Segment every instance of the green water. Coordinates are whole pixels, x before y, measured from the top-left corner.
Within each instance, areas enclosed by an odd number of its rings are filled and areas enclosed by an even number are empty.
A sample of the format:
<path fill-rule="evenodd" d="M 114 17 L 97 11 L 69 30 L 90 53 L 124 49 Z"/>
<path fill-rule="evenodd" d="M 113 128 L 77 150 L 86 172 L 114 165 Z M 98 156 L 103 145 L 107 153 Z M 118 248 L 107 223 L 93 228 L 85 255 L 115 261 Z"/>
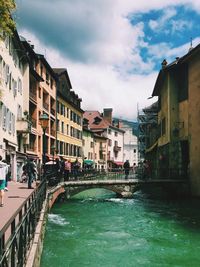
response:
<path fill-rule="evenodd" d="M 133 199 L 117 199 L 114 195 L 102 190 L 100 191 L 92 190 L 81 194 L 81 195 L 65 203 L 55 204 L 48 217 L 43 253 L 41 263 L 41 267 L 127 267 L 143 266 L 148 267 L 154 267 L 158 266 L 165 267 L 171 266 L 178 267 L 200 267 L 200 222 L 199 201 L 173 200 L 158 200 L 150 198 L 140 192 L 136 194 Z"/>

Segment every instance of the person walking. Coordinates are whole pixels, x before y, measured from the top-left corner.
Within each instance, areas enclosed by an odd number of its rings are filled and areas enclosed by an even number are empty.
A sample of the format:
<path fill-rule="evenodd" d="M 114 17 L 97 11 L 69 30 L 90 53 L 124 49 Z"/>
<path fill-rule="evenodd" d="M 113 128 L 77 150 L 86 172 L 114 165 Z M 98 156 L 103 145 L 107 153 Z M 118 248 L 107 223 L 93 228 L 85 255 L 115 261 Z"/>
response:
<path fill-rule="evenodd" d="M 80 166 L 80 162 L 79 164 L 78 159 L 77 157 L 73 165 L 74 179 L 77 180 L 78 178 L 78 174 Z"/>
<path fill-rule="evenodd" d="M 35 171 L 35 167 L 33 161 L 33 159 L 29 159 L 29 157 L 25 166 L 26 171 L 28 180 L 28 189 L 33 189 L 32 185 L 33 179 L 34 181 Z"/>
<path fill-rule="evenodd" d="M 130 169 L 130 165 L 129 160 L 126 160 L 123 166 L 124 167 L 125 175 L 125 179 L 128 179 L 128 177 Z"/>
<path fill-rule="evenodd" d="M 10 180 L 11 174 L 11 169 L 10 165 L 6 160 L 2 160 L 2 163 L 3 161 L 6 165 L 7 163 L 7 170 L 5 182 L 5 186 L 4 191 L 8 191 L 8 181 Z"/>
<path fill-rule="evenodd" d="M 65 163 L 64 177 L 64 181 L 69 181 L 69 176 L 71 172 L 71 164 L 70 160 L 66 160 Z"/>
<path fill-rule="evenodd" d="M 8 172 L 8 166 L 4 161 L 3 163 L 2 158 L 0 155 L 0 207 L 3 207 L 4 203 L 4 195 L 6 180 L 6 176 Z"/>

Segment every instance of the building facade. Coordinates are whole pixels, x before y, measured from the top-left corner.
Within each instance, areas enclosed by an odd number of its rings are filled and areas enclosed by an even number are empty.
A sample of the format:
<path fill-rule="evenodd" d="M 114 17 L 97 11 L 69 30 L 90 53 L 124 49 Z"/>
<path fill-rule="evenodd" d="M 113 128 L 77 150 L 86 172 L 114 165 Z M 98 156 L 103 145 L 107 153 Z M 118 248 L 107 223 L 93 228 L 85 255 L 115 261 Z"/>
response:
<path fill-rule="evenodd" d="M 125 122 L 122 122 L 120 127 L 124 132 L 124 161 L 128 159 L 131 167 L 135 167 L 138 166 L 138 139 L 136 135 L 134 135 L 133 131 L 133 127 L 129 124 Z"/>
<path fill-rule="evenodd" d="M 16 31 L 15 31 L 12 36 L 5 36 L 0 42 L 0 82 L 1 100 L 0 111 L 1 115 L 0 126 L 0 154 L 7 162 L 11 167 L 11 179 L 15 181 L 19 180 L 24 162 L 26 158 L 25 153 L 25 146 L 29 141 L 28 134 L 30 130 L 30 125 L 26 113 L 28 109 L 28 102 L 24 100 L 29 97 L 29 67 L 26 55 L 18 35 Z"/>
<path fill-rule="evenodd" d="M 95 133 L 95 134 L 105 138 L 107 139 L 107 146 L 106 146 L 104 141 L 104 154 L 106 149 L 107 149 L 107 168 L 120 168 L 123 166 L 124 158 L 123 144 L 124 142 L 124 131 L 113 124 L 112 119 L 112 109 L 108 108 L 110 109 L 104 109 L 103 114 L 101 114 L 97 111 L 85 111 L 84 116 L 85 119 L 88 120 L 89 129 Z"/>
<path fill-rule="evenodd" d="M 163 61 L 161 70 L 158 76 L 153 92 L 153 96 L 158 96 L 158 131 L 157 154 L 157 168 L 161 171 L 160 176 L 177 177 L 187 177 L 190 181 L 192 194 L 196 196 L 200 196 L 200 178 L 199 180 L 200 166 L 199 156 L 200 150 L 200 142 L 199 138 L 200 128 L 199 124 L 200 96 L 198 89 L 200 80 L 199 76 L 200 58 L 200 44 L 198 46 L 189 50 L 188 53 L 181 58 L 178 58 L 170 64 L 165 61 Z"/>
<path fill-rule="evenodd" d="M 40 163 L 45 160 L 52 159 L 54 151 L 53 149 L 56 145 L 56 76 L 53 70 L 43 55 L 37 54 L 34 50 L 34 46 L 32 45 L 23 38 L 21 38 L 24 47 L 28 56 L 29 62 L 29 104 L 28 111 L 29 117 L 32 123 L 31 132 L 29 138 L 29 143 L 26 149 L 27 156 L 34 158 Z M 46 128 L 45 137 L 44 138 L 43 131 L 41 126 L 40 119 L 41 114 L 45 114 L 49 117 L 47 129 Z M 44 151 L 45 149 L 45 159 L 42 158 Z"/>
<path fill-rule="evenodd" d="M 57 155 L 61 156 L 73 162 L 78 158 L 78 161 L 82 164 L 83 160 L 82 145 L 83 147 L 82 140 L 82 125 L 83 111 L 81 108 L 81 100 L 78 96 L 72 89 L 71 83 L 66 69 L 54 69 L 55 74 L 56 73 L 58 81 L 57 86 L 57 146 L 56 144 Z"/>

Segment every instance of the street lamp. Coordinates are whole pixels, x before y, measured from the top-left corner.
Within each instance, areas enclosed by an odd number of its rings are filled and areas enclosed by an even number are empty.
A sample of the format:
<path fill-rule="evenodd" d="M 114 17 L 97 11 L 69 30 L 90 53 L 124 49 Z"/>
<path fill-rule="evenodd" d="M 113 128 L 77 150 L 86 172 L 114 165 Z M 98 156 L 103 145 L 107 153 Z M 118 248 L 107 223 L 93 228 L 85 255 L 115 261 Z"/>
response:
<path fill-rule="evenodd" d="M 43 130 L 43 149 L 42 154 L 43 152 L 42 157 L 43 169 L 43 173 L 45 176 L 45 171 L 46 155 L 46 130 L 48 126 L 49 122 L 49 116 L 45 113 L 44 113 L 40 115 L 39 119 L 41 126 Z"/>

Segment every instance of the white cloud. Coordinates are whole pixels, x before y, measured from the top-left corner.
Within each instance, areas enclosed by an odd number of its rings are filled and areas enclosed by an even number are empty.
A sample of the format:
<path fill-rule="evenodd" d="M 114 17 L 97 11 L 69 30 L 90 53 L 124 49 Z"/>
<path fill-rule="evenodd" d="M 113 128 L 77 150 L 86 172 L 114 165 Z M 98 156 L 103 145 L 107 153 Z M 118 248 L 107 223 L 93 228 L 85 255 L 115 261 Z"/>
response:
<path fill-rule="evenodd" d="M 36 46 L 37 52 L 42 53 L 46 56 L 52 67 L 64 67 L 68 69 L 73 88 L 83 100 L 82 105 L 84 109 L 97 109 L 101 112 L 104 107 L 112 107 L 115 115 L 131 119 L 136 119 L 137 113 L 137 102 L 140 107 L 151 104 L 147 98 L 151 95 L 156 78 L 158 73 L 153 71 L 155 61 L 165 58 L 174 58 L 184 51 L 187 45 L 172 49 L 168 43 L 164 42 L 157 45 L 151 45 L 143 40 L 145 35 L 143 22 L 133 25 L 130 24 L 129 17 L 156 9 L 164 9 L 164 15 L 158 20 L 152 20 L 148 23 L 152 29 L 160 29 L 165 26 L 165 22 L 171 18 L 174 30 L 181 30 L 185 25 L 184 20 L 179 25 L 174 18 L 176 14 L 175 4 L 188 4 L 189 8 L 195 7 L 199 11 L 198 0 L 154 0 L 150 1 L 142 0 L 138 1 L 128 0 L 125 1 L 121 0 L 59 0 L 54 3 L 49 0 L 42 1 L 38 0 L 18 0 L 19 13 L 18 20 L 21 25 L 20 32 Z M 146 48 L 151 56 L 144 61 L 140 54 L 142 48 Z"/>

